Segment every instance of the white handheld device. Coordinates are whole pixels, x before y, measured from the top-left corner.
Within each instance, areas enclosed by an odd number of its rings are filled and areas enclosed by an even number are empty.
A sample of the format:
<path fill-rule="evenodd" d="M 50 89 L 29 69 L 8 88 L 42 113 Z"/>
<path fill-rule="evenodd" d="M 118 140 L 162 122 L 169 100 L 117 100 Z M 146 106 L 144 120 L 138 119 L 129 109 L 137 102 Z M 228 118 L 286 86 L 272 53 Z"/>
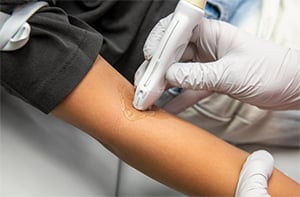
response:
<path fill-rule="evenodd" d="M 141 110 L 145 110 L 152 106 L 155 102 L 162 94 L 166 87 L 167 83 L 165 79 L 165 74 L 168 69 L 171 65 L 179 60 L 183 54 L 191 38 L 193 29 L 198 25 L 204 15 L 204 8 L 207 0 L 180 0 L 176 8 L 171 21 L 155 53 L 149 63 L 144 74 L 141 79 L 137 85 L 135 92 L 133 104 L 136 109 Z"/>

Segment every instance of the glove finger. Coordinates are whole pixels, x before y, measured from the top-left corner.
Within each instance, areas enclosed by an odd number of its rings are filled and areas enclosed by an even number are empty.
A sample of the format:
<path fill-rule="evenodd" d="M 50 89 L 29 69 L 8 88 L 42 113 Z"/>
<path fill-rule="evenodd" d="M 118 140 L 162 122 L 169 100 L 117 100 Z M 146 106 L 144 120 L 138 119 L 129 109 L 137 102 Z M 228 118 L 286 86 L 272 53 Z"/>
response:
<path fill-rule="evenodd" d="M 220 59 L 220 61 L 205 63 L 176 63 L 171 66 L 167 71 L 166 76 L 167 81 L 172 85 L 178 87 L 197 90 L 207 90 L 212 91 L 216 90 L 219 82 L 222 76 L 223 64 Z"/>
<path fill-rule="evenodd" d="M 146 60 L 150 60 L 151 59 L 161 40 L 167 28 L 170 23 L 173 16 L 173 14 L 171 14 L 166 17 L 160 20 L 154 27 L 151 31 L 145 43 L 143 48 L 144 56 Z"/>
<path fill-rule="evenodd" d="M 271 154 L 266 151 L 261 150 L 253 153 L 249 156 L 243 167 L 241 171 L 237 188 L 235 197 L 240 197 L 240 196 L 244 197 L 270 197 L 267 190 L 268 186 L 268 180 L 272 174 L 274 167 L 274 160 Z"/>
<path fill-rule="evenodd" d="M 134 86 L 137 87 L 144 74 L 145 73 L 149 63 L 149 61 L 145 60 L 139 67 L 135 73 L 134 80 Z"/>

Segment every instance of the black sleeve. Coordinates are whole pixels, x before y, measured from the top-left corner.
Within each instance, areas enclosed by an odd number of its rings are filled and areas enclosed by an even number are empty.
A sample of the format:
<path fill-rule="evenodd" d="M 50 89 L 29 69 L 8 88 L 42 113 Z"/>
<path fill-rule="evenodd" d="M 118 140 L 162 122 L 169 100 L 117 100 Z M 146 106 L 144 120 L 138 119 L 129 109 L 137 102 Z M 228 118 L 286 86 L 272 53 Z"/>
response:
<path fill-rule="evenodd" d="M 41 9 L 34 15 L 28 21 L 31 26 L 30 40 L 24 47 L 18 50 L 10 52 L 1 52 L 1 85 L 12 93 L 45 113 L 49 113 L 72 91 L 85 75 L 93 64 L 101 48 L 103 39 L 101 35 L 85 23 L 75 18 L 68 16 L 64 11 L 59 8 L 51 7 L 46 7 Z"/>

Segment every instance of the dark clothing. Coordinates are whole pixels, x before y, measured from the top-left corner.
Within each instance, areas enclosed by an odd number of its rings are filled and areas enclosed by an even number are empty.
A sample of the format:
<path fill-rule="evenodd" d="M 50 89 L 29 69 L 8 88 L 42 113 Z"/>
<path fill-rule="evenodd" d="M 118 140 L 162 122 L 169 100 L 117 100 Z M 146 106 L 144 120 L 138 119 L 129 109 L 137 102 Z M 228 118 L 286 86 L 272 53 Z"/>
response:
<path fill-rule="evenodd" d="M 50 112 L 71 92 L 82 79 L 93 64 L 98 54 L 102 56 L 130 81 L 133 82 L 133 77 L 136 70 L 143 60 L 143 55 L 142 48 L 148 34 L 159 19 L 171 13 L 177 4 L 177 0 L 156 1 L 144 0 L 96 1 L 64 1 L 52 0 L 48 1 L 51 7 L 45 7 L 41 9 L 34 15 L 28 21 L 32 28 L 29 42 L 22 48 L 18 50 L 10 52 L 1 52 L 1 85 L 15 95 L 46 113 Z M 25 2 L 29 0 L 1 0 L 1 9 L 9 13 L 16 3 Z"/>

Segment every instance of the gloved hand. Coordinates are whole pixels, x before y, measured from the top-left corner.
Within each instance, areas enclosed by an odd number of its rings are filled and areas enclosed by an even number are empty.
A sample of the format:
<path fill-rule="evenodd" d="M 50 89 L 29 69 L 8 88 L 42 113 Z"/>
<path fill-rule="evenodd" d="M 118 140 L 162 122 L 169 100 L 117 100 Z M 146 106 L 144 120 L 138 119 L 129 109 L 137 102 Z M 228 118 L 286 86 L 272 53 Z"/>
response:
<path fill-rule="evenodd" d="M 272 174 L 274 166 L 274 161 L 272 155 L 271 155 L 267 152 L 262 150 L 254 152 L 250 155 L 244 164 L 242 170 L 241 170 L 237 188 L 235 196 L 238 197 L 270 197 L 267 190 L 268 188 L 268 180 Z"/>
<path fill-rule="evenodd" d="M 201 22 L 195 29 L 189 44 L 182 58 L 183 63 L 176 63 L 170 67 L 166 74 L 166 78 L 171 85 L 184 88 L 213 91 L 227 94 L 232 97 L 244 102 L 252 104 L 264 109 L 280 110 L 295 109 L 300 109 L 300 52 L 295 50 L 285 48 L 268 41 L 263 40 L 246 33 L 231 25 L 220 21 L 210 20 L 204 18 Z M 161 20 L 154 28 L 147 39 L 144 48 L 144 55 L 146 60 L 150 60 L 171 19 L 172 15 Z"/>

